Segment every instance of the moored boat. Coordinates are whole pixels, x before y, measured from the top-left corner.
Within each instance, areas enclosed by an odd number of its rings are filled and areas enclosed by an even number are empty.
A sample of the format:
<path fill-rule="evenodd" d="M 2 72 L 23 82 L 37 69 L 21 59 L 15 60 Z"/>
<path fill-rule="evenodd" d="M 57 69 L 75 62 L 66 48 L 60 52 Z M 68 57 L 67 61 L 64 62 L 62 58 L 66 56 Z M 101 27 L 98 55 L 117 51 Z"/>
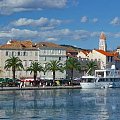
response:
<path fill-rule="evenodd" d="M 116 70 L 115 67 L 112 66 L 110 69 L 107 69 L 95 70 L 95 75 L 92 76 L 88 75 L 82 76 L 81 83 L 80 81 L 81 88 L 120 88 L 120 70 Z"/>

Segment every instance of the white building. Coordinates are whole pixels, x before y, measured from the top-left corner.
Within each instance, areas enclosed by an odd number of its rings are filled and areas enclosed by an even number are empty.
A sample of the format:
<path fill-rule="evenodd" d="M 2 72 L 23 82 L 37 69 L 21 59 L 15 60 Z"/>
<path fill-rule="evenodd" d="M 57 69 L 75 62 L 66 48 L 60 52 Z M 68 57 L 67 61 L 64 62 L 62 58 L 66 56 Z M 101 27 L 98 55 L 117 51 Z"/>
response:
<path fill-rule="evenodd" d="M 29 70 L 28 72 L 25 71 L 27 67 L 29 67 L 32 61 L 39 62 L 40 62 L 42 66 L 44 66 L 46 62 L 50 62 L 50 60 L 60 60 L 60 62 L 64 64 L 66 60 L 66 50 L 60 46 L 55 44 L 46 42 L 42 42 L 37 44 L 31 43 L 33 42 L 28 40 L 24 41 L 21 41 L 11 40 L 6 43 L 8 44 L 1 45 L 0 48 L 0 69 L 3 71 L 0 73 L 0 77 L 12 78 L 12 71 L 11 69 L 7 70 L 4 69 L 5 63 L 5 61 L 9 58 L 13 56 L 18 57 L 22 60 L 23 65 L 25 69 L 25 70 L 20 71 L 16 71 L 16 78 L 18 78 L 27 77 L 25 78 L 33 77 L 33 74 L 30 74 Z M 40 73 L 38 73 L 38 77 L 52 79 L 52 72 L 47 72 L 44 76 L 44 73 L 42 72 Z M 56 78 L 65 78 L 66 76 L 66 72 L 62 73 L 60 72 L 56 72 Z"/>
<path fill-rule="evenodd" d="M 79 52 L 77 57 L 82 58 L 86 58 L 90 60 L 91 62 L 91 60 L 94 61 L 98 61 L 99 64 L 101 69 L 108 68 L 112 67 L 111 66 L 111 65 L 116 64 L 116 59 L 118 63 L 118 54 L 115 50 L 115 52 L 111 51 L 112 52 L 107 51 L 106 37 L 104 33 L 102 32 L 101 31 L 99 42 L 99 49 L 95 49 L 88 52 L 85 52 L 85 49 L 83 52 L 82 50 L 80 51 Z"/>
<path fill-rule="evenodd" d="M 89 59 L 89 53 L 92 51 L 88 50 L 80 50 L 78 53 L 77 57 L 83 59 Z"/>
<path fill-rule="evenodd" d="M 117 57 L 117 56 L 116 52 L 107 52 L 103 50 L 101 50 L 95 49 L 97 50 L 92 50 L 92 51 L 89 55 L 89 60 L 93 60 L 94 61 L 95 60 L 99 62 L 101 64 L 99 64 L 101 69 L 108 68 L 112 67 L 110 66 L 114 64 L 115 64 L 115 59 L 113 58 Z"/>
<path fill-rule="evenodd" d="M 5 61 L 9 58 L 13 56 L 18 57 L 22 60 L 23 65 L 25 69 L 29 66 L 30 66 L 31 62 L 34 61 L 38 61 L 38 54 L 39 52 L 37 48 L 33 46 L 33 45 L 32 41 L 27 40 L 25 41 L 21 41 L 12 40 L 8 41 L 8 43 L 0 46 L 0 67 L 2 71 L 0 74 L 0 77 L 8 77 L 12 78 L 12 71 L 11 69 L 7 70 L 4 69 L 5 63 Z M 31 77 L 34 75 L 30 74 L 30 72 L 20 71 L 16 71 L 16 76 L 17 78 L 26 77 Z"/>
<path fill-rule="evenodd" d="M 58 45 L 53 43 L 47 42 L 41 42 L 37 44 L 37 48 L 39 48 L 39 61 L 43 67 L 44 67 L 46 63 L 51 61 L 52 60 L 58 60 L 63 64 L 65 64 L 66 60 L 66 49 L 61 46 Z M 42 79 L 52 79 L 53 77 L 52 72 L 48 71 L 50 72 L 47 71 L 46 73 L 41 72 L 40 77 Z M 62 73 L 58 71 L 56 71 L 56 79 L 65 78 L 66 78 L 66 71 L 65 71 Z"/>

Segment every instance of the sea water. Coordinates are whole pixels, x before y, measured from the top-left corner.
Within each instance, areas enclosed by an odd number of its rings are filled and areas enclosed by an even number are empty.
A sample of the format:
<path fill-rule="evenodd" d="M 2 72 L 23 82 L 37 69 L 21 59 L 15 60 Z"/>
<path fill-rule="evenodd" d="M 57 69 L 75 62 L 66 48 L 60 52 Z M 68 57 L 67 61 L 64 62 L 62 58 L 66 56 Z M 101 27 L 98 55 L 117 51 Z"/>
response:
<path fill-rule="evenodd" d="M 0 119 L 1 119 L 8 120 L 6 119 L 15 120 L 119 120 L 120 118 L 120 89 L 62 89 L 58 89 L 56 90 L 28 90 L 8 91 L 0 91 Z"/>

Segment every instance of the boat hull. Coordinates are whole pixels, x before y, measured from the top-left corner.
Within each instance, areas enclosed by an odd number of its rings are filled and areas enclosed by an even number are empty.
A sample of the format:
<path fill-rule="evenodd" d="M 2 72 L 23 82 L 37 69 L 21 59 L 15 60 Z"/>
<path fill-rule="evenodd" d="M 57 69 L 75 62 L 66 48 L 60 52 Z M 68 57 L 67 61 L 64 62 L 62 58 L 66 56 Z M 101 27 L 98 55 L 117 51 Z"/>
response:
<path fill-rule="evenodd" d="M 101 88 L 120 88 L 120 82 L 95 82 L 93 83 L 80 83 L 82 89 L 88 89 Z"/>

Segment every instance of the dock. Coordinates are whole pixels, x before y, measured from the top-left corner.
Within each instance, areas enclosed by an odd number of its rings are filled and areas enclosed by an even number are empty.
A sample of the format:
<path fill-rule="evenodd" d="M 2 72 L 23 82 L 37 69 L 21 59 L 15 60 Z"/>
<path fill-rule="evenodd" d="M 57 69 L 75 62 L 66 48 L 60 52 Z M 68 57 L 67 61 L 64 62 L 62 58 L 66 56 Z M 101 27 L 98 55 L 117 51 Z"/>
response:
<path fill-rule="evenodd" d="M 4 91 L 15 90 L 44 90 L 57 89 L 81 89 L 81 86 L 40 86 L 38 87 L 21 87 L 23 88 L 17 87 L 2 87 L 1 86 L 0 91 Z"/>

